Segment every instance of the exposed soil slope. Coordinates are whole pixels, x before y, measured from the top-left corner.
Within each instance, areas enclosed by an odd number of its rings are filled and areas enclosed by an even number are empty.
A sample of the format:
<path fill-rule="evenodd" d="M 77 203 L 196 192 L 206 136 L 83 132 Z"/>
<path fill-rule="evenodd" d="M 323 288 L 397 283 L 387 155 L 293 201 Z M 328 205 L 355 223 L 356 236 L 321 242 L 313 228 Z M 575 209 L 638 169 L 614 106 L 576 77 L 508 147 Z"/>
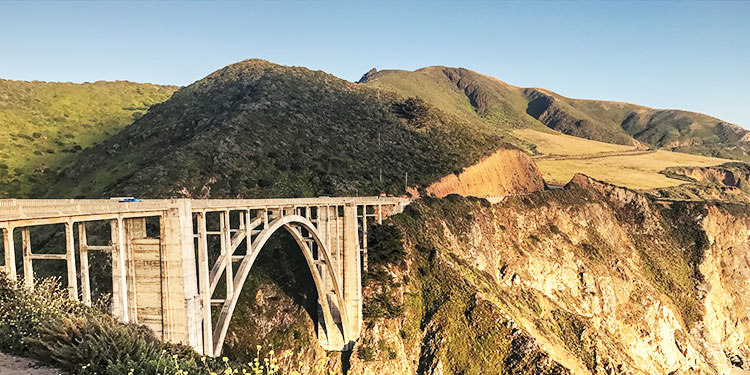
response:
<path fill-rule="evenodd" d="M 514 194 L 525 194 L 544 189 L 544 181 L 541 173 L 534 162 L 524 153 L 519 150 L 500 150 L 478 163 L 464 169 L 461 173 L 448 175 L 433 183 L 425 189 L 428 194 L 441 198 L 451 194 L 482 197 L 491 196 L 502 196 Z"/>

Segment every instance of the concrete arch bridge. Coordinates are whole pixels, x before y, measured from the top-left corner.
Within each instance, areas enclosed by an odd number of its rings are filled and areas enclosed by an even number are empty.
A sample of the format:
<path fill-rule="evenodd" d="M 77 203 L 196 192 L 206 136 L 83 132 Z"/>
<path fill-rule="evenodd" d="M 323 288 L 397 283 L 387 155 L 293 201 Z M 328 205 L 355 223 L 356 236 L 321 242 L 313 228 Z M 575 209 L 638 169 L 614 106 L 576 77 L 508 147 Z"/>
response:
<path fill-rule="evenodd" d="M 369 223 L 380 222 L 389 215 L 401 212 L 410 200 L 403 198 L 381 197 L 312 198 L 228 200 L 198 200 L 184 199 L 123 202 L 114 200 L 0 200 L 0 227 L 3 237 L 3 271 L 15 279 L 22 271 L 24 284 L 33 288 L 35 260 L 57 260 L 65 263 L 67 286 L 71 298 L 91 304 L 89 251 L 110 252 L 112 261 L 113 314 L 124 322 L 132 322 L 146 325 L 165 341 L 186 343 L 202 354 L 216 356 L 220 354 L 239 295 L 257 257 L 271 236 L 278 231 L 287 231 L 296 241 L 312 274 L 318 297 L 317 331 L 321 345 L 327 350 L 347 350 L 358 339 L 362 322 L 361 272 L 367 264 L 367 228 Z M 30 230 L 45 226 L 57 226 L 65 229 L 65 244 L 56 252 L 35 253 Z M 109 239 L 100 244 L 88 244 L 87 226 L 103 221 L 109 228 Z M 21 254 L 23 270 L 16 270 L 17 253 Z M 210 251 L 209 241 L 219 243 L 217 252 Z M 146 228 L 158 228 L 158 233 L 152 233 Z"/>

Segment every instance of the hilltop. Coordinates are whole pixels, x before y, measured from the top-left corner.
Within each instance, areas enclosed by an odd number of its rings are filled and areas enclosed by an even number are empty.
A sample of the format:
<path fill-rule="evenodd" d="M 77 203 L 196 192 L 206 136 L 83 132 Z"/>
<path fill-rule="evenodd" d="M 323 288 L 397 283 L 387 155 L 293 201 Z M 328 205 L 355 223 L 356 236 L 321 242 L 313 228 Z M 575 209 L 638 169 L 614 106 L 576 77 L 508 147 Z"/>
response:
<path fill-rule="evenodd" d="M 359 82 L 405 95 L 419 97 L 441 109 L 470 121 L 484 122 L 502 128 L 529 128 L 538 130 L 548 128 L 570 135 L 610 143 L 636 146 L 640 148 L 661 148 L 669 150 L 746 161 L 750 160 L 750 132 L 737 125 L 703 114 L 678 110 L 662 110 L 626 103 L 595 100 L 571 99 L 542 88 L 520 88 L 467 69 L 437 66 L 412 71 L 392 70 L 377 71 L 372 70 L 363 76 Z"/>
<path fill-rule="evenodd" d="M 48 184 L 48 180 L 60 166 L 72 160 L 83 149 L 106 139 L 145 114 L 152 105 L 166 100 L 178 88 L 174 86 L 163 86 L 122 81 L 75 84 L 73 83 L 0 80 L 0 126 L 7 130 L 0 135 L 0 197 L 27 197 L 32 186 L 43 191 Z"/>
<path fill-rule="evenodd" d="M 50 195 L 63 197 L 80 196 L 135 195 L 142 197 L 271 197 L 329 195 L 404 194 L 405 182 L 418 190 L 447 175 L 461 171 L 500 150 L 513 150 L 516 139 L 502 130 L 449 113 L 423 100 L 352 83 L 320 71 L 277 65 L 261 60 L 247 60 L 223 68 L 178 91 L 166 102 L 153 106 L 145 115 L 113 137 L 85 151 L 59 175 Z M 527 159 L 520 151 L 516 157 Z"/>

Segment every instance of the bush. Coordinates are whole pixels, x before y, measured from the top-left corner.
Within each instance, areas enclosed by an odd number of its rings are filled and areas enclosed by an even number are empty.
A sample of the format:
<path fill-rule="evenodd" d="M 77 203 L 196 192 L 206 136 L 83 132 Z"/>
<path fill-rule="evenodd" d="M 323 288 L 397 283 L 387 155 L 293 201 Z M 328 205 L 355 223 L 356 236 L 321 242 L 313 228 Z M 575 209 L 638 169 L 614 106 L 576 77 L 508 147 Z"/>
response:
<path fill-rule="evenodd" d="M 211 374 L 215 368 L 221 369 L 219 373 L 242 373 L 243 367 L 234 368 L 227 358 L 218 359 L 201 358 L 190 347 L 160 342 L 145 326 L 120 323 L 111 316 L 96 308 L 89 307 L 67 298 L 67 291 L 60 288 L 56 280 L 47 279 L 37 283 L 32 291 L 0 274 L 0 351 L 38 359 L 75 375 L 92 374 L 164 375 Z M 262 359 L 259 345 L 256 360 L 244 366 L 245 370 L 257 375 L 280 375 L 278 361 L 272 349 Z M 284 353 L 287 359 L 293 357 L 291 353 Z"/>
<path fill-rule="evenodd" d="M 377 266 L 387 264 L 394 264 L 403 260 L 406 254 L 403 243 L 403 236 L 400 230 L 392 225 L 383 224 L 381 225 L 373 225 L 368 232 L 368 260 L 372 266 Z"/>
<path fill-rule="evenodd" d="M 35 288 L 34 292 L 22 288 L 18 283 L 8 280 L 4 275 L 0 275 L 0 350 L 9 353 L 23 355 L 28 355 L 30 351 L 30 340 L 41 338 L 40 326 L 56 317 L 79 313 L 84 309 L 79 305 L 65 298 L 64 292 L 58 288 L 56 282 L 49 280 L 41 281 Z"/>
<path fill-rule="evenodd" d="M 409 123 L 419 127 L 424 126 L 429 120 L 429 109 L 427 104 L 420 98 L 408 98 L 402 103 L 398 102 L 393 105 L 394 114 L 399 117 L 406 119 Z"/>
<path fill-rule="evenodd" d="M 375 349 L 368 345 L 364 344 L 359 347 L 357 354 L 358 358 L 363 361 L 368 362 L 372 362 L 375 358 Z"/>

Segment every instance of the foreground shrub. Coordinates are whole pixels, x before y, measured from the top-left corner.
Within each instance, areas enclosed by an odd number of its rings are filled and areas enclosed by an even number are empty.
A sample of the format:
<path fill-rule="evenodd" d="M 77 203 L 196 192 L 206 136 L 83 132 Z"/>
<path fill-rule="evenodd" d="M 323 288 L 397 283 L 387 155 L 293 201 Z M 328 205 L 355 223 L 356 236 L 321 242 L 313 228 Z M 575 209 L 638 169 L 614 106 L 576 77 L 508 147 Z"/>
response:
<path fill-rule="evenodd" d="M 30 350 L 30 341 L 41 337 L 40 329 L 44 323 L 63 315 L 74 315 L 83 313 L 86 307 L 66 298 L 67 292 L 60 289 L 55 281 L 51 279 L 41 281 L 36 286 L 33 292 L 23 288 L 19 283 L 8 280 L 5 275 L 0 274 L 0 351 L 22 355 L 28 355 Z"/>
<path fill-rule="evenodd" d="M 147 327 L 130 324 L 122 324 L 103 311 L 68 299 L 67 294 L 55 280 L 49 279 L 37 283 L 32 291 L 0 274 L 0 351 L 37 359 L 77 375 L 90 374 L 167 375 L 247 373 L 257 375 L 280 375 L 278 360 L 271 349 L 261 360 L 261 349 L 259 345 L 255 361 L 242 366 L 233 365 L 227 358 L 218 359 L 200 358 L 190 347 L 160 342 Z M 288 352 L 283 356 L 288 362 L 293 358 L 292 353 Z"/>

